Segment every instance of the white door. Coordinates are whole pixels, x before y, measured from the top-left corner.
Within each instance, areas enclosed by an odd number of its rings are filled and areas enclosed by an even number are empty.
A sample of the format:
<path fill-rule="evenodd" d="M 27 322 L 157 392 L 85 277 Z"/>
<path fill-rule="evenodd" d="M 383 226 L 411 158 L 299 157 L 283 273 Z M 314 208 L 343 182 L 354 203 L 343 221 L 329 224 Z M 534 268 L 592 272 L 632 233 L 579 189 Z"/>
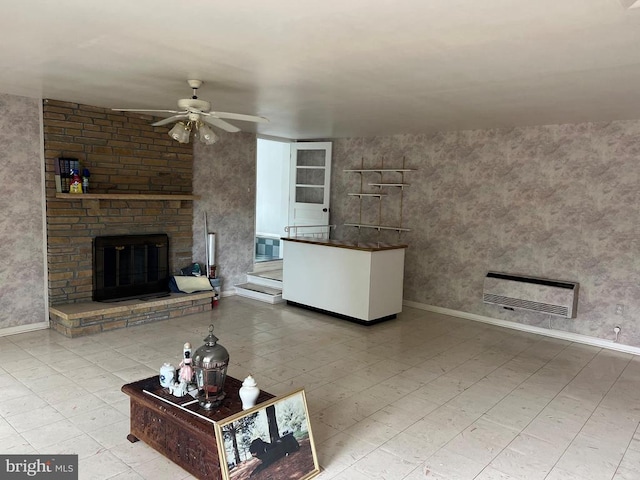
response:
<path fill-rule="evenodd" d="M 292 144 L 291 159 L 290 192 L 289 226 L 308 226 L 308 228 L 300 228 L 290 232 L 291 236 L 313 235 L 317 237 L 328 238 L 329 234 L 329 211 L 331 164 L 331 152 L 332 144 L 328 142 L 302 142 Z"/>

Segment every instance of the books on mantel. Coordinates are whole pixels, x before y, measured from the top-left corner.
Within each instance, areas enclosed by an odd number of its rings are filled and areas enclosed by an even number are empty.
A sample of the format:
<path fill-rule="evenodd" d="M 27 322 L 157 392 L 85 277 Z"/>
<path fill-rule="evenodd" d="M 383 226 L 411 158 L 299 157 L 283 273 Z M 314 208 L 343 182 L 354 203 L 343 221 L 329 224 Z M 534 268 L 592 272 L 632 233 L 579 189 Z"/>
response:
<path fill-rule="evenodd" d="M 61 193 L 69 193 L 70 189 L 70 179 L 72 170 L 77 170 L 79 173 L 79 160 L 74 158 L 60 157 L 54 160 L 55 182 L 56 192 Z"/>

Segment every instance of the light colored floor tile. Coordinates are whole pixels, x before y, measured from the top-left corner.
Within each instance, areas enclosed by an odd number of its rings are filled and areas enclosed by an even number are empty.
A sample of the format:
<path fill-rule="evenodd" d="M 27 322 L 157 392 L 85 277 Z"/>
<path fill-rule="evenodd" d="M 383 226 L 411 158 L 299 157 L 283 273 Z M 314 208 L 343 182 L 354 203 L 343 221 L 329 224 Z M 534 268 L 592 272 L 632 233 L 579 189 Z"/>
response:
<path fill-rule="evenodd" d="M 71 379 L 60 373 L 56 373 L 43 377 L 33 379 L 29 378 L 22 380 L 22 383 L 33 391 L 37 391 L 39 392 L 53 389 L 60 390 L 70 389 L 74 387 L 74 383 Z"/>
<path fill-rule="evenodd" d="M 54 445 L 58 442 L 80 437 L 84 432 L 65 419 L 57 421 L 47 424 L 22 433 L 23 437 L 36 449 L 41 451 L 50 446 Z"/>
<path fill-rule="evenodd" d="M 423 399 L 436 404 L 442 405 L 458 395 L 471 385 L 470 383 L 443 375 L 417 390 L 413 394 Z"/>
<path fill-rule="evenodd" d="M 134 471 L 147 480 L 183 480 L 191 477 L 188 472 L 169 460 L 163 457 L 159 457 L 157 458 L 133 467 Z"/>
<path fill-rule="evenodd" d="M 335 462 L 345 465 L 351 465 L 375 449 L 375 445 L 342 432 L 335 435 L 326 440 L 317 446 L 317 455 L 322 466 L 328 466 Z"/>
<path fill-rule="evenodd" d="M 24 413 L 46 406 L 47 402 L 40 398 L 32 394 L 24 396 L 12 398 L 0 401 L 0 417 L 7 418 L 17 414 Z"/>
<path fill-rule="evenodd" d="M 528 425 L 522 432 L 528 435 L 536 437 L 556 446 L 563 450 L 568 446 L 578 433 L 585 423 L 585 420 L 566 415 L 559 415 L 555 413 L 546 414 L 546 409 Z"/>
<path fill-rule="evenodd" d="M 407 428 L 423 418 L 426 415 L 439 407 L 435 404 L 431 404 L 427 407 L 424 401 L 417 399 L 416 403 L 420 403 L 420 408 L 414 409 L 399 408 L 395 403 L 383 408 L 372 414 L 369 418 L 396 430 L 401 431 Z"/>
<path fill-rule="evenodd" d="M 355 463 L 353 467 L 357 471 L 366 475 L 371 480 L 401 480 L 415 468 L 415 465 L 401 457 L 396 456 L 384 450 L 376 449 Z"/>
<path fill-rule="evenodd" d="M 111 373 L 122 380 L 125 383 L 129 383 L 156 375 L 159 369 L 153 369 L 144 365 L 140 365 L 130 366 L 127 368 L 120 370 L 112 371 Z"/>
<path fill-rule="evenodd" d="M 440 426 L 446 427 L 446 429 L 461 432 L 478 419 L 480 415 L 476 413 L 469 413 L 459 408 L 451 407 L 447 404 L 436 409 L 424 417 L 427 421 L 432 422 Z"/>
<path fill-rule="evenodd" d="M 517 435 L 518 431 L 492 422 L 482 418 L 475 422 L 448 443 L 446 447 L 470 459 L 485 465 L 489 464 Z"/>
<path fill-rule="evenodd" d="M 9 423 L 5 420 L 0 418 L 0 440 L 9 437 L 17 435 L 17 430 Z"/>
<path fill-rule="evenodd" d="M 18 432 L 21 433 L 30 430 L 48 425 L 64 419 L 63 415 L 49 405 L 36 409 L 36 410 L 23 413 L 12 416 L 5 420 Z"/>
<path fill-rule="evenodd" d="M 533 396 L 510 394 L 483 415 L 484 418 L 494 422 L 519 431 L 525 428 L 545 407 L 548 401 L 539 397 Z"/>
<path fill-rule="evenodd" d="M 3 379 L 2 386 L 2 397 L 3 401 L 21 397 L 33 396 L 31 395 L 35 394 L 26 386 L 17 380 L 10 376 L 9 379 Z"/>
<path fill-rule="evenodd" d="M 137 468 L 148 462 L 162 458 L 161 454 L 145 444 L 141 441 L 133 443 L 127 442 L 114 447 L 108 450 L 130 467 Z"/>
<path fill-rule="evenodd" d="M 122 473 L 116 475 L 110 478 L 109 480 L 145 480 L 145 477 L 144 477 L 132 470 L 129 470 Z"/>
<path fill-rule="evenodd" d="M 89 432 L 100 429 L 104 427 L 127 419 L 127 415 L 120 412 L 111 406 L 105 405 L 103 407 L 82 413 L 69 417 L 69 421 L 82 430 L 82 431 Z"/>
<path fill-rule="evenodd" d="M 358 471 L 355 466 L 351 466 L 338 473 L 336 476 L 331 477 L 332 480 L 371 480 L 371 477 L 368 476 L 368 474 Z"/>
<path fill-rule="evenodd" d="M 398 434 L 402 430 L 396 426 L 390 426 L 377 421 L 370 416 L 357 423 L 348 429 L 348 434 L 357 438 L 366 438 L 368 442 L 373 444 L 378 447 L 385 443 L 390 438 Z"/>
<path fill-rule="evenodd" d="M 109 449 L 128 442 L 127 437 L 130 432 L 130 422 L 128 418 L 127 420 L 119 421 L 101 428 L 95 429 L 88 433 L 93 438 L 105 448 Z"/>
<path fill-rule="evenodd" d="M 477 462 L 459 454 L 451 448 L 445 447 L 437 452 L 429 458 L 425 464 L 425 469 L 429 471 L 440 475 L 446 478 L 457 479 L 466 479 L 473 480 L 485 467 L 484 463 Z"/>
<path fill-rule="evenodd" d="M 125 472 L 130 468 L 108 450 L 103 450 L 96 454 L 88 457 L 79 459 L 78 469 L 80 478 L 84 480 L 104 480 Z"/>
<path fill-rule="evenodd" d="M 605 438 L 594 438 L 580 433 L 576 438 L 574 442 L 570 445 L 556 464 L 556 468 L 566 472 L 570 472 L 585 480 L 593 480 L 601 478 L 612 478 L 624 454 L 625 448 L 615 443 L 611 443 Z"/>
<path fill-rule="evenodd" d="M 33 366 L 29 367 L 22 365 L 17 365 L 12 368 L 8 366 L 6 367 L 11 371 L 12 376 L 23 383 L 29 382 L 30 385 L 37 385 L 39 379 L 57 374 L 56 370 L 42 363 L 42 362 L 38 360 L 33 362 Z"/>
<path fill-rule="evenodd" d="M 543 479 L 551 470 L 563 452 L 551 444 L 542 440 L 524 434 L 520 434 L 497 456 L 488 464 L 497 470 L 518 478 L 529 480 Z"/>
<path fill-rule="evenodd" d="M 413 430 L 408 429 L 391 438 L 379 448 L 384 450 L 407 461 L 416 465 L 423 463 L 433 454 L 445 445 L 456 433 L 444 432 L 438 429 L 437 425 L 426 422 L 419 422 L 420 427 Z"/>
<path fill-rule="evenodd" d="M 52 406 L 59 412 L 67 418 L 75 416 L 80 414 L 84 414 L 97 409 L 102 408 L 107 406 L 107 404 L 101 400 L 98 396 L 88 393 L 85 395 L 78 395 L 71 398 L 70 399 L 55 403 Z"/>
<path fill-rule="evenodd" d="M 0 443 L 3 453 L 79 453 L 81 479 L 148 480 L 193 480 L 192 476 L 140 442 L 129 443 L 129 398 L 120 391 L 123 383 L 156 374 L 163 362 L 180 363 L 184 341 L 200 346 L 212 321 L 222 344 L 230 350 L 229 374 L 241 379 L 251 372 L 264 389 L 280 395 L 304 387 L 323 480 L 449 480 L 460 478 L 483 480 L 563 480 L 627 480 L 640 478 L 640 360 L 630 355 L 409 308 L 394 321 L 367 328 L 286 305 L 266 305 L 238 297 L 228 297 L 214 311 L 70 340 L 50 330 L 0 337 Z"/>
<path fill-rule="evenodd" d="M 38 449 L 39 453 L 46 454 L 74 454 L 78 455 L 79 459 L 89 457 L 97 454 L 104 450 L 105 448 L 85 433 L 81 435 L 64 440 L 62 438 L 50 445 Z"/>
<path fill-rule="evenodd" d="M 473 480 L 520 480 L 509 475 L 499 471 L 494 468 L 490 466 L 486 466 Z"/>

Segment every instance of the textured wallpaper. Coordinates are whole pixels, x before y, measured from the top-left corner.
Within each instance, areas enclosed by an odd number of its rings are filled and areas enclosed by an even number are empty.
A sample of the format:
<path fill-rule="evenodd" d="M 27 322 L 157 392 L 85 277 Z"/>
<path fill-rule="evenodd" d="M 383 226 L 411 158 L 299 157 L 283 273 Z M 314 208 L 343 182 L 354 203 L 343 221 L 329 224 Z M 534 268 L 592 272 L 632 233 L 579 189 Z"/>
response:
<path fill-rule="evenodd" d="M 339 225 L 359 220 L 374 223 L 381 217 L 384 224 L 398 225 L 402 201 L 402 225 L 413 230 L 400 237 L 395 233 L 362 232 L 361 237 L 408 243 L 405 271 L 404 299 L 412 301 L 542 327 L 613 339 L 613 326 L 621 324 L 620 342 L 640 347 L 640 120 L 493 130 L 334 140 L 332 183 L 332 222 Z M 499 271 L 580 282 L 580 290 L 577 319 L 565 319 L 537 313 L 511 312 L 482 303 L 483 278 L 488 270 Z M 366 199 L 361 210 L 359 201 L 346 195 L 359 189 L 359 174 L 345 173 L 344 168 L 395 166 L 401 166 L 404 158 L 407 167 L 418 169 L 404 176 L 410 185 L 400 199 L 400 189 L 389 189 L 380 209 L 376 199 Z M 339 226 L 336 238 L 357 238 L 357 229 Z M 616 304 L 624 305 L 624 315 L 615 315 Z"/>
<path fill-rule="evenodd" d="M 45 267 L 43 240 L 43 204 L 41 172 L 43 167 L 41 154 L 39 100 L 29 98 L 0 94 L 0 186 L 0 285 L 0 329 L 46 322 L 46 308 L 44 283 Z"/>
<path fill-rule="evenodd" d="M 194 201 L 194 213 L 193 232 L 194 236 L 193 259 L 205 266 L 204 214 L 206 211 L 209 231 L 216 233 L 216 259 L 218 276 L 223 279 L 222 291 L 233 290 L 233 284 L 246 282 L 246 273 L 252 271 L 254 255 L 256 165 L 256 135 L 247 133 L 227 133 L 216 131 L 220 139 L 215 145 L 207 146 L 197 141 L 194 145 L 194 166 L 193 191 L 195 195 L 200 195 L 202 199 Z"/>

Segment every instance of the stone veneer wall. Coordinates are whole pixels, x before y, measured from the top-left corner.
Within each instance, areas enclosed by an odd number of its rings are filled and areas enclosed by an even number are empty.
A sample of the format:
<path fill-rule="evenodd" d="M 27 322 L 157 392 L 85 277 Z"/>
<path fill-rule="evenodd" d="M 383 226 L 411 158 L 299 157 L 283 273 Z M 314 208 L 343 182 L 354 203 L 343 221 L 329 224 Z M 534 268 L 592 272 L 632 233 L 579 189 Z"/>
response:
<path fill-rule="evenodd" d="M 54 174 L 54 160 L 61 156 L 79 158 L 82 168 L 88 168 L 91 172 L 89 193 L 164 194 L 188 194 L 192 193 L 193 144 L 180 145 L 168 137 L 166 127 L 150 127 L 151 117 L 137 114 L 121 113 L 97 107 L 45 99 L 43 105 L 48 249 L 49 295 L 51 305 L 90 301 L 92 293 L 92 239 L 97 236 L 129 234 L 166 233 L 170 236 L 170 268 L 173 273 L 191 262 L 193 202 L 188 200 L 155 200 L 81 199 L 64 199 L 56 198 Z"/>
<path fill-rule="evenodd" d="M 40 103 L 39 99 L 0 94 L 0 163 L 2 167 L 0 174 L 0 289 L 0 335 L 46 326 L 45 258 L 43 221 L 45 206 L 42 194 Z"/>

